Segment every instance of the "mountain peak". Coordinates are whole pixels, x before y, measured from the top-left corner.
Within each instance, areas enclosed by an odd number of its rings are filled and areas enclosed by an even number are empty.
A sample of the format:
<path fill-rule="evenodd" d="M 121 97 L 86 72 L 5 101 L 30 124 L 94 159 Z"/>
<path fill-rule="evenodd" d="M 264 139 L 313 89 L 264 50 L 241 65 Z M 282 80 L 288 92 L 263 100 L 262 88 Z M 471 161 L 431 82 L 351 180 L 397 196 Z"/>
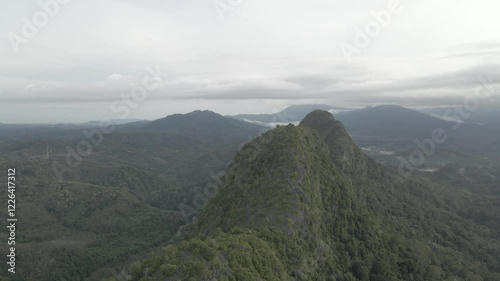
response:
<path fill-rule="evenodd" d="M 229 181 L 225 187 L 226 191 L 218 199 L 222 200 L 220 205 L 216 202 L 206 211 L 213 217 L 201 219 L 202 223 L 209 222 L 225 229 L 236 226 L 245 227 L 257 227 L 261 225 L 271 225 L 280 226 L 287 231 L 292 231 L 307 227 L 301 203 L 309 202 L 319 187 L 310 182 L 320 167 L 327 169 L 328 157 L 328 149 L 318 134 L 307 128 L 289 125 L 279 127 L 262 135 L 244 146 L 234 160 L 228 172 Z M 222 201 L 231 203 L 231 208 L 221 209 Z M 318 206 L 319 202 L 311 202 L 311 206 Z M 290 225 L 289 221 L 293 221 L 294 226 Z M 206 226 L 202 229 L 211 228 Z"/>
<path fill-rule="evenodd" d="M 151 122 L 137 129 L 142 130 L 159 132 L 173 134 L 182 134 L 191 135 L 208 139 L 229 137 L 246 138 L 255 136 L 265 128 L 261 126 L 229 118 L 208 110 L 198 110 L 185 114 L 174 114 Z"/>
<path fill-rule="evenodd" d="M 148 272 L 153 280 L 187 280 L 186 276 L 196 280 L 328 280 L 333 276 L 339 276 L 339 280 L 373 280 L 395 280 L 400 270 L 397 262 L 385 263 L 383 270 L 379 270 L 378 261 L 388 256 L 391 261 L 400 260 L 400 252 L 389 252 L 385 242 L 373 244 L 380 240 L 382 232 L 372 216 L 358 199 L 353 188 L 351 179 L 337 168 L 330 157 L 329 145 L 325 141 L 335 142 L 343 138 L 351 139 L 340 124 L 326 111 L 314 111 L 307 116 L 300 126 L 290 125 L 277 127 L 256 138 L 242 148 L 221 180 L 218 191 L 194 224 L 189 240 L 184 240 L 180 245 L 167 248 L 161 253 L 161 257 L 170 257 L 164 262 L 173 264 L 170 278 L 165 279 L 159 270 Z M 357 255 L 357 249 L 363 252 L 364 258 L 378 270 L 369 271 L 367 266 L 362 274 L 356 268 L 361 267 L 346 252 Z M 198 262 L 194 263 L 181 257 L 195 257 Z M 405 267 L 399 274 L 405 279 Z M 378 256 L 377 252 L 384 252 L 384 257 Z M 342 138 L 330 139 L 339 134 Z"/>
<path fill-rule="evenodd" d="M 315 110 L 306 115 L 302 122 L 306 122 L 321 121 L 321 120 L 325 121 L 330 120 L 335 120 L 333 116 L 330 112 L 322 110 Z"/>
<path fill-rule="evenodd" d="M 191 112 L 183 114 L 182 113 L 178 113 L 166 116 L 166 117 L 153 121 L 154 122 L 161 122 L 173 120 L 179 120 L 191 118 L 200 118 L 207 117 L 223 119 L 225 117 L 219 114 L 212 111 L 206 110 L 196 110 Z"/>
<path fill-rule="evenodd" d="M 366 162 L 369 161 L 366 156 L 362 154 L 354 143 L 347 131 L 341 122 L 335 119 L 332 114 L 326 111 L 316 110 L 307 115 L 300 124 L 299 126 L 307 127 L 318 131 L 325 141 L 328 146 L 329 146 L 331 157 L 336 166 L 346 173 L 351 173 L 355 172 L 366 171 Z"/>
<path fill-rule="evenodd" d="M 218 116 L 223 117 L 223 116 L 219 114 L 209 110 L 197 110 L 184 114 L 187 115 L 191 115 L 204 116 L 202 115 L 209 116 Z"/>

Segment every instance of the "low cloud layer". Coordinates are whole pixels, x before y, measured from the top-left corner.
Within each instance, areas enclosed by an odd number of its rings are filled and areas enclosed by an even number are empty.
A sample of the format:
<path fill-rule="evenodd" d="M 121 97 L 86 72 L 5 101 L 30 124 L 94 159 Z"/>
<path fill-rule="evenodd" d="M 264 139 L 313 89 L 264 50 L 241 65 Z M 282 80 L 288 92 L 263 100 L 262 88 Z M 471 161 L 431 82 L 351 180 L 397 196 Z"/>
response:
<path fill-rule="evenodd" d="M 341 4 L 326 0 L 302 1 L 245 1 L 224 14 L 223 20 L 211 1 L 146 1 L 92 0 L 83 2 L 74 0 L 59 7 L 59 11 L 26 43 L 20 44 L 17 54 L 11 44 L 12 33 L 22 35 L 24 17 L 29 20 L 42 9 L 38 3 L 8 3 L 0 13 L 0 32 L 5 38 L 0 45 L 0 122 L 82 121 L 116 117 L 110 106 L 114 102 L 123 100 L 148 74 L 146 67 L 161 69 L 161 81 L 130 113 L 130 118 L 156 118 L 169 114 L 204 108 L 227 114 L 278 110 L 286 105 L 308 102 L 327 103 L 336 106 L 361 106 L 384 103 L 397 103 L 410 106 L 439 106 L 459 103 L 481 85 L 494 89 L 500 88 L 500 38 L 496 27 L 500 26 L 500 20 L 495 13 L 500 6 L 496 1 L 475 2 L 471 1 L 400 1 L 401 9 L 361 53 L 347 61 L 339 47 L 341 43 L 353 43 L 356 28 L 362 28 L 373 19 L 373 13 L 382 13 L 389 1 L 360 0 Z M 498 102 L 497 90 L 488 101 Z"/>

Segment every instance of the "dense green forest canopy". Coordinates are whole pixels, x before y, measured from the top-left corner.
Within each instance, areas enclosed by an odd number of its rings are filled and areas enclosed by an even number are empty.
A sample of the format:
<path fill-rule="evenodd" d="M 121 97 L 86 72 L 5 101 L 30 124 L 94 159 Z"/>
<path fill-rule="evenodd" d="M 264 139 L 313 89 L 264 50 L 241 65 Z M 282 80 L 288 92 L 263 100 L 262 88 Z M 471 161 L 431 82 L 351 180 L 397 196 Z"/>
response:
<path fill-rule="evenodd" d="M 385 166 L 365 155 L 356 145 L 343 125 L 326 111 L 313 111 L 298 125 L 279 126 L 272 130 L 205 111 L 197 111 L 190 114 L 172 116 L 152 122 L 139 122 L 116 127 L 114 132 L 103 135 L 102 142 L 78 163 L 59 176 L 54 172 L 53 163 L 67 164 L 68 147 L 76 148 L 82 140 L 82 130 L 91 130 L 97 127 L 65 125 L 46 128 L 5 126 L 0 129 L 0 167 L 17 167 L 19 180 L 17 215 L 23 219 L 18 235 L 19 271 L 14 276 L 2 271 L 2 280 L 305 280 L 500 280 L 500 210 L 499 163 L 475 159 L 466 165 L 450 163 L 433 173 L 417 172 L 410 176 L 402 176 L 395 167 Z"/>
<path fill-rule="evenodd" d="M 276 128 L 247 144 L 239 153 L 223 178 L 221 190 L 194 222 L 190 232 L 182 242 L 168 246 L 140 263 L 131 264 L 130 271 L 133 280 L 496 280 L 500 277 L 499 258 L 498 224 L 486 225 L 464 217 L 450 206 L 441 197 L 443 190 L 429 181 L 402 177 L 365 156 L 356 147 L 341 124 L 327 112 L 315 111 L 307 116 L 300 126 L 290 125 Z"/>

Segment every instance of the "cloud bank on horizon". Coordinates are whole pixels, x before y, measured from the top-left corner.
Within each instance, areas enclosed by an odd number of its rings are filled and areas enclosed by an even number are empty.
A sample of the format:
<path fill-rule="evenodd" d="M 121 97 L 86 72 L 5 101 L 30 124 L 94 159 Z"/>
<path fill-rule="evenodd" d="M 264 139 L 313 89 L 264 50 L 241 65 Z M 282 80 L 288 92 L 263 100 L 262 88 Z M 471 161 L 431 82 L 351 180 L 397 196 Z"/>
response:
<path fill-rule="evenodd" d="M 441 1 L 377 0 L 334 1 L 322 0 L 301 1 L 221 0 L 162 1 L 158 0 L 135 1 L 129 0 L 43 0 L 29 3 L 8 1 L 0 12 L 0 62 L 0 122 L 65 121 L 82 121 L 117 117 L 108 105 L 131 94 L 131 90 L 143 80 L 147 67 L 160 67 L 162 80 L 131 113 L 129 118 L 157 118 L 169 114 L 203 108 L 226 114 L 266 112 L 279 109 L 286 105 L 308 102 L 329 104 L 337 106 L 360 106 L 384 103 L 397 103 L 409 106 L 433 106 L 459 103 L 483 84 L 491 88 L 500 89 L 500 19 L 496 14 L 500 7 L 499 1 L 445 0 Z M 487 103 L 500 103 L 497 90 Z"/>

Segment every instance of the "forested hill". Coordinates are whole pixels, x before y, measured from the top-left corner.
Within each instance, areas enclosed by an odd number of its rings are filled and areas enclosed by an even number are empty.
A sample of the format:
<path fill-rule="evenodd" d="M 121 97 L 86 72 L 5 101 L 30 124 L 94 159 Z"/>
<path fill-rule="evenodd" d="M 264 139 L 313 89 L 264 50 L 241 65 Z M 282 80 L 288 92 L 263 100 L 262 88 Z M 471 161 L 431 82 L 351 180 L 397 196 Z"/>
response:
<path fill-rule="evenodd" d="M 241 135 L 249 136 L 253 136 L 266 130 L 264 127 L 246 122 L 223 116 L 208 110 L 199 110 L 184 114 L 176 114 L 170 115 L 164 118 L 145 123 L 135 123 L 122 127 L 123 131 L 130 132 L 136 131 L 139 132 L 148 132 L 189 135 L 200 138 L 209 139 L 241 139 Z"/>
<path fill-rule="evenodd" d="M 374 280 L 500 280 L 499 267 L 500 244 L 493 230 L 460 217 L 435 192 L 435 187 L 431 183 L 400 177 L 360 153 L 341 124 L 327 112 L 316 111 L 309 114 L 299 126 L 280 126 L 262 135 L 243 147 L 221 179 L 217 194 L 196 219 L 185 240 L 167 247 L 143 261 L 130 265 L 132 280 Z"/>
<path fill-rule="evenodd" d="M 191 220 L 192 215 L 202 209 L 203 205 L 193 199 L 203 187 L 213 182 L 213 175 L 225 169 L 226 165 L 235 155 L 239 147 L 266 128 L 225 117 L 209 111 L 198 111 L 187 114 L 170 116 L 156 121 L 117 125 L 115 131 L 110 133 L 98 133 L 99 125 L 0 125 L 0 169 L 4 171 L 15 166 L 18 173 L 17 184 L 21 187 L 16 190 L 18 216 L 23 218 L 16 244 L 21 254 L 16 267 L 20 269 L 12 276 L 4 266 L 0 273 L 0 280 L 11 281 L 99 280 L 113 269 L 136 259 L 135 255 L 147 255 L 151 250 L 171 240 L 182 225 Z M 77 155 L 69 152 L 76 151 L 85 142 L 94 144 L 89 151 Z M 188 214 L 181 211 L 179 206 L 188 206 L 195 211 Z M 5 243 L 0 245 L 0 251 L 7 252 L 9 245 Z M 0 199 L 7 202 L 8 192 L 0 193 Z M 0 238 L 6 240 L 8 233 L 0 230 Z M 4 173 L 2 183 L 6 189 L 7 180 Z"/>

